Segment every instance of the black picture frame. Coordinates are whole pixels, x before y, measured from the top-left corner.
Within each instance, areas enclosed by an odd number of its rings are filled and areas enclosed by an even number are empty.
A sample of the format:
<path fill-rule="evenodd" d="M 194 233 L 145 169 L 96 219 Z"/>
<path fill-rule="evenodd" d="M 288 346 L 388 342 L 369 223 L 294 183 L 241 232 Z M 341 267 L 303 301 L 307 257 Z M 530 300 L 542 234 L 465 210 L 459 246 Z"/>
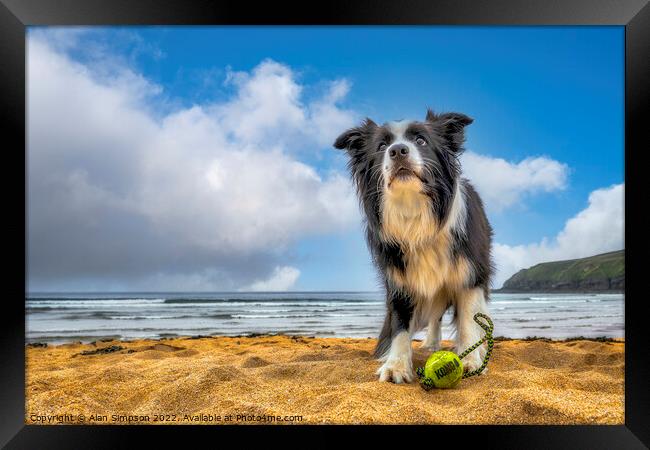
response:
<path fill-rule="evenodd" d="M 643 207 L 647 192 L 641 153 L 649 147 L 648 126 L 645 121 L 649 101 L 650 57 L 650 7 L 647 0 L 493 0 L 489 1 L 451 0 L 386 0 L 307 2 L 281 5 L 276 2 L 253 4 L 239 1 L 179 0 L 0 0 L 0 122 L 5 143 L 3 156 L 13 158 L 4 166 L 3 187 L 12 214 L 6 214 L 5 223 L 12 232 L 5 240 L 12 251 L 5 258 L 5 280 L 9 287 L 0 312 L 1 358 L 0 385 L 0 444 L 9 448 L 131 448 L 134 439 L 145 437 L 151 447 L 153 439 L 169 443 L 175 441 L 196 446 L 205 437 L 211 445 L 228 445 L 214 433 L 236 433 L 240 439 L 286 431 L 286 427 L 256 427 L 249 434 L 246 427 L 198 426 L 171 427 L 69 426 L 25 426 L 25 324 L 24 303 L 27 245 L 24 220 L 14 224 L 14 217 L 25 219 L 26 183 L 25 150 L 25 28 L 32 25 L 197 25 L 202 24 L 225 25 L 373 25 L 619 25 L 625 27 L 625 162 L 626 202 L 625 231 L 628 244 L 625 255 L 627 271 L 625 313 L 625 426 L 453 426 L 444 428 L 444 441 L 469 444 L 479 448 L 582 448 L 597 449 L 646 448 L 650 443 L 650 376 L 647 355 L 650 342 L 642 292 L 643 246 L 640 236 L 649 226 Z M 405 427 L 322 427 L 300 426 L 291 429 L 298 434 L 317 431 L 321 445 L 329 428 L 357 440 L 367 437 L 384 438 Z M 428 425 L 408 428 L 407 446 L 439 445 Z M 299 436 L 293 442 L 303 445 L 313 445 L 313 437 Z M 202 436 L 187 436 L 188 432 Z"/>

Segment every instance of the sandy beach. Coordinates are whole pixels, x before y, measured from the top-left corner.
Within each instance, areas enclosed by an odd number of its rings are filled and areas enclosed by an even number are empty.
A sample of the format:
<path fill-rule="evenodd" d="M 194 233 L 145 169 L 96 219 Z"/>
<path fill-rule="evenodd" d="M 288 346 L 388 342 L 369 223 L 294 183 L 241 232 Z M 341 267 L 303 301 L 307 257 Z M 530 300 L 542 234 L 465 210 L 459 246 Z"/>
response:
<path fill-rule="evenodd" d="M 497 340 L 487 374 L 464 380 L 454 389 L 425 391 L 418 384 L 400 385 L 378 382 L 375 373 L 380 364 L 370 356 L 376 342 L 372 339 L 317 338 L 282 336 L 259 336 L 255 337 L 201 337 L 158 340 L 115 341 L 26 348 L 26 423 L 145 424 L 257 424 L 262 423 L 309 424 L 624 424 L 624 342 L 526 340 Z M 429 354 L 413 341 L 415 365 L 422 365 Z"/>

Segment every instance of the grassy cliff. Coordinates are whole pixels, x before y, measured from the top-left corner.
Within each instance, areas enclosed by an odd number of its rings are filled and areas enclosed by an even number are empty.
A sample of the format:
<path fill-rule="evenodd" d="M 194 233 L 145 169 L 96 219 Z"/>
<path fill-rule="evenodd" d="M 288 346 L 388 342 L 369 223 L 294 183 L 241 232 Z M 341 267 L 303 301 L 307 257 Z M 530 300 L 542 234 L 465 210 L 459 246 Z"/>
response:
<path fill-rule="evenodd" d="M 541 263 L 527 269 L 521 270 L 506 281 L 499 292 L 572 292 L 623 291 L 625 278 L 624 250 L 612 252 L 579 259 Z"/>

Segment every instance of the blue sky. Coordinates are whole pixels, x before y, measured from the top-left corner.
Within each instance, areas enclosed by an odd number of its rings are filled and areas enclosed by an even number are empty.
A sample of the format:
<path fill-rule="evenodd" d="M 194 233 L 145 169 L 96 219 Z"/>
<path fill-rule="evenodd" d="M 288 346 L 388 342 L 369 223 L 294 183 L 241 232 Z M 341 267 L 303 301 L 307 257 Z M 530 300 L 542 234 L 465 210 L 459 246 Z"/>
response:
<path fill-rule="evenodd" d="M 271 148 L 314 170 L 324 184 L 335 182 L 337 174 L 346 176 L 344 156 L 328 146 L 336 125 L 350 125 L 367 116 L 378 122 L 399 119 L 422 119 L 428 106 L 437 111 L 460 111 L 476 119 L 467 130 L 467 175 L 485 199 L 498 246 L 495 257 L 500 270 L 496 286 L 516 270 L 544 260 L 577 257 L 623 247 L 622 224 L 624 141 L 624 28 L 614 27 L 122 27 L 118 28 L 31 28 L 28 34 L 28 74 L 34 111 L 52 87 L 35 67 L 47 60 L 46 72 L 61 70 L 62 87 L 93 84 L 93 89 L 116 91 L 119 98 L 132 96 L 129 108 L 155 125 L 198 107 L 205 116 L 188 118 L 197 122 L 221 113 L 215 127 L 231 126 L 223 136 L 238 135 L 231 145 L 254 146 L 253 152 Z M 320 217 L 280 241 L 264 245 L 245 242 L 234 250 L 238 262 L 228 270 L 226 257 L 206 244 L 198 250 L 200 262 L 192 259 L 197 244 L 187 235 L 188 247 L 145 258 L 146 247 L 109 258 L 98 244 L 94 254 L 80 236 L 111 245 L 109 236 L 161 233 L 161 240 L 175 240 L 177 235 L 158 226 L 171 215 L 155 216 L 144 206 L 130 216 L 111 213 L 100 201 L 113 194 L 110 205 L 138 197 L 123 184 L 110 181 L 127 176 L 123 169 L 104 169 L 123 156 L 72 132 L 63 136 L 60 125 L 45 129 L 61 115 L 39 117 L 40 112 L 27 117 L 32 127 L 28 156 L 34 161 L 61 156 L 60 179 L 83 173 L 85 189 L 96 183 L 107 195 L 86 198 L 81 218 L 101 210 L 114 224 L 64 236 L 55 234 L 63 219 L 54 213 L 40 214 L 37 201 L 70 203 L 64 187 L 55 201 L 51 189 L 30 185 L 35 213 L 29 232 L 35 243 L 30 250 L 30 288 L 36 290 L 89 290 L 174 288 L 155 280 L 177 280 L 179 288 L 215 289 L 280 288 L 303 290 L 375 290 L 377 284 L 356 216 L 347 223 Z M 283 117 L 266 119 L 263 137 L 246 140 L 257 131 L 243 132 L 228 120 L 227 107 L 240 112 L 259 101 L 254 82 L 265 73 L 260 67 L 271 69 L 273 79 L 289 82 L 288 115 L 304 110 L 311 130 L 323 137 L 313 140 L 296 129 L 283 135 Z M 52 270 L 52 256 L 63 242 L 73 248 L 67 270 Z M 86 141 L 84 152 L 95 152 L 105 165 L 89 164 L 81 150 L 70 157 L 60 148 Z M 138 262 L 136 269 L 122 273 L 114 267 L 127 264 L 119 258 Z M 95 271 L 77 267 L 74 260 L 93 259 Z M 69 116 L 89 117 L 72 103 Z M 333 117 L 325 126 L 317 119 L 320 111 Z M 45 147 L 54 140 L 61 143 L 54 153 Z M 209 230 L 213 216 L 198 218 Z M 151 186 L 139 186 L 137 193 L 151 191 Z M 86 128 L 101 130 L 101 121 Z M 141 225 L 122 226 L 133 219 Z M 247 272 L 260 261 L 258 272 Z M 191 158 L 191 149 L 184 148 L 184 154 Z M 271 130 L 268 120 L 279 126 Z M 249 215 L 238 219 L 250 223 Z"/>

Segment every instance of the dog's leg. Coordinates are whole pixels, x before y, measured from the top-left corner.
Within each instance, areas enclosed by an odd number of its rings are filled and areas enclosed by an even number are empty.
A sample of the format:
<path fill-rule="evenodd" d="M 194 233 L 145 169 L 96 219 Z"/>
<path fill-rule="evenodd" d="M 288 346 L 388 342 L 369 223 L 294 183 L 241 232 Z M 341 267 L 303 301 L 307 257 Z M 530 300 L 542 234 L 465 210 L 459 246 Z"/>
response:
<path fill-rule="evenodd" d="M 441 318 L 436 319 L 432 317 L 429 322 L 427 329 L 427 333 L 425 338 L 421 344 L 419 348 L 427 349 L 432 351 L 436 351 L 440 349 L 441 333 Z"/>
<path fill-rule="evenodd" d="M 377 344 L 375 348 L 374 353 L 375 358 L 381 359 L 389 352 L 391 343 L 392 334 L 392 309 L 388 306 L 382 329 L 379 336 Z"/>
<path fill-rule="evenodd" d="M 478 312 L 486 313 L 488 311 L 483 288 L 478 287 L 464 290 L 458 293 L 456 300 L 456 318 L 457 334 L 456 351 L 458 355 L 483 337 L 483 330 L 473 319 L 474 315 Z M 473 351 L 462 360 L 465 370 L 471 371 L 476 369 L 481 366 L 483 358 L 487 350 L 486 344 L 483 344 Z"/>
<path fill-rule="evenodd" d="M 433 351 L 440 350 L 442 318 L 449 304 L 441 299 L 436 299 L 434 302 L 433 307 L 430 313 L 426 337 L 420 346 L 420 348 L 425 348 Z"/>
<path fill-rule="evenodd" d="M 389 289 L 387 306 L 389 310 L 386 319 L 376 350 L 376 354 L 384 348 L 385 353 L 378 354 L 380 360 L 385 362 L 377 371 L 380 381 L 392 381 L 398 384 L 404 382 L 411 383 L 414 379 L 412 363 L 411 332 L 410 328 L 413 311 L 413 305 L 409 296 L 400 291 Z"/>

